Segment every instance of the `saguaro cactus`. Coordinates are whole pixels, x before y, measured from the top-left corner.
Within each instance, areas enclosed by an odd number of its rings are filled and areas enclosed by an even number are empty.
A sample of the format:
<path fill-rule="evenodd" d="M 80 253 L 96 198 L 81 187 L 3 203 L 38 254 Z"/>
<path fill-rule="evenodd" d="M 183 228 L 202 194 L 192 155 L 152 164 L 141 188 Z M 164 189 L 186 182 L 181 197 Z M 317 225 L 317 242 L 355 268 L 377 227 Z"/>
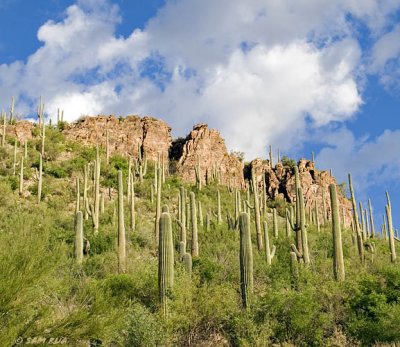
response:
<path fill-rule="evenodd" d="M 138 144 L 138 157 L 136 161 L 136 173 L 139 178 L 139 182 L 143 182 L 143 179 L 147 172 L 147 157 L 145 152 L 142 156 L 142 150 L 140 144 Z"/>
<path fill-rule="evenodd" d="M 320 223 L 319 214 L 319 210 L 317 202 L 317 200 L 315 200 L 315 214 L 316 218 L 317 232 L 320 233 Z"/>
<path fill-rule="evenodd" d="M 278 224 L 277 211 L 275 207 L 273 210 L 273 229 L 274 237 L 277 238 L 278 238 L 278 232 L 279 234 L 278 228 Z"/>
<path fill-rule="evenodd" d="M 38 202 L 39 204 L 41 200 L 42 184 L 42 177 L 43 171 L 42 156 L 43 155 L 39 154 L 39 164 L 38 181 L 38 187 L 37 192 Z"/>
<path fill-rule="evenodd" d="M 241 291 L 242 303 L 244 308 L 248 309 L 250 306 L 250 297 L 253 291 L 253 260 L 251 239 L 250 224 L 250 218 L 248 214 L 243 212 L 241 213 L 239 218 L 240 238 L 240 271 Z"/>
<path fill-rule="evenodd" d="M 76 198 L 75 213 L 78 213 L 76 212 L 80 211 L 80 192 L 79 177 L 76 177 Z"/>
<path fill-rule="evenodd" d="M 124 206 L 123 201 L 124 197 L 123 192 L 123 184 L 122 171 L 118 169 L 118 269 L 120 273 L 126 273 L 126 246 L 125 233 L 124 212 Z"/>
<path fill-rule="evenodd" d="M 14 120 L 14 106 L 15 100 L 14 95 L 12 98 L 10 110 L 10 123 L 12 124 Z"/>
<path fill-rule="evenodd" d="M 77 264 L 81 264 L 83 260 L 83 216 L 81 211 L 77 211 L 76 213 L 75 226 L 75 247 L 74 251 Z"/>
<path fill-rule="evenodd" d="M 391 262 L 395 262 L 397 257 L 396 254 L 396 252 L 394 240 L 394 234 L 393 229 L 392 216 L 390 202 L 388 202 L 388 203 L 386 206 L 386 211 L 388 227 L 389 243 L 390 250 L 391 256 Z"/>
<path fill-rule="evenodd" d="M 99 149 L 97 145 L 96 150 L 96 158 L 94 168 L 94 205 L 91 212 L 92 214 L 93 225 L 94 229 L 94 233 L 97 233 L 99 229 L 99 224 L 100 202 L 100 177 L 101 163 L 99 153 Z"/>
<path fill-rule="evenodd" d="M 195 168 L 195 172 L 196 186 L 199 191 L 201 190 L 202 186 L 202 175 L 201 170 L 200 161 L 199 157 L 197 157 L 197 161 L 194 168 Z"/>
<path fill-rule="evenodd" d="M 109 131 L 110 130 L 106 129 L 106 165 L 109 165 L 110 152 L 109 139 Z"/>
<path fill-rule="evenodd" d="M 373 210 L 371 202 L 371 199 L 368 200 L 369 210 L 369 216 L 371 231 L 371 237 L 374 238 L 375 236 L 375 228 L 373 214 Z"/>
<path fill-rule="evenodd" d="M 296 247 L 298 251 L 298 252 L 302 253 L 303 249 L 302 248 L 302 236 L 300 226 L 301 222 L 300 203 L 300 198 L 298 194 L 299 189 L 301 188 L 301 184 L 299 174 L 298 166 L 296 165 L 294 168 L 295 180 L 296 198 L 295 213 L 296 211 L 295 221 L 296 221 L 294 230 L 296 233 Z M 305 224 L 305 219 L 304 222 Z"/>
<path fill-rule="evenodd" d="M 217 216 L 218 224 L 221 224 L 222 222 L 221 205 L 221 201 L 220 192 L 218 189 L 217 194 Z"/>
<path fill-rule="evenodd" d="M 327 210 L 325 196 L 325 191 L 323 188 L 322 193 L 323 210 L 323 221 L 322 219 L 323 224 L 326 224 L 327 218 Z"/>
<path fill-rule="evenodd" d="M 300 251 L 296 245 L 292 244 L 291 247 L 296 254 L 298 258 L 303 260 L 305 264 L 309 264 L 310 262 L 308 244 L 307 232 L 305 222 L 306 219 L 305 214 L 304 199 L 302 191 L 302 188 L 298 188 L 297 195 L 299 201 L 298 204 L 298 212 L 300 223 L 296 228 L 297 232 L 300 236 L 302 250 Z"/>
<path fill-rule="evenodd" d="M 162 174 L 161 169 L 159 166 L 157 169 L 157 194 L 156 205 L 155 226 L 155 245 L 158 246 L 159 242 L 159 225 L 161 210 L 161 203 L 162 183 Z"/>
<path fill-rule="evenodd" d="M 17 139 L 14 139 L 14 147 L 13 164 L 13 175 L 16 175 L 17 157 L 17 146 L 18 142 Z"/>
<path fill-rule="evenodd" d="M 251 173 L 252 177 L 252 183 L 254 195 L 254 206 L 255 221 L 257 240 L 257 245 L 259 251 L 263 248 L 263 242 L 261 228 L 261 215 L 259 199 L 258 190 L 258 183 L 255 174 L 254 170 L 253 168 Z"/>
<path fill-rule="evenodd" d="M 365 216 L 363 206 L 361 200 L 359 203 L 360 215 L 361 223 L 361 227 L 362 237 L 363 241 L 366 241 L 367 237 L 366 227 L 365 220 Z"/>
<path fill-rule="evenodd" d="M 203 217 L 202 206 L 201 201 L 198 201 L 198 205 L 199 219 L 200 227 L 203 227 L 204 221 L 203 222 Z"/>
<path fill-rule="evenodd" d="M 197 215 L 197 210 L 195 196 L 194 192 L 190 192 L 190 203 L 192 232 L 192 242 L 191 249 L 192 257 L 196 257 L 199 255 L 198 242 L 198 236 Z"/>
<path fill-rule="evenodd" d="M 336 187 L 333 183 L 329 186 L 330 192 L 331 203 L 332 211 L 332 224 L 333 246 L 333 268 L 334 276 L 335 280 L 340 281 L 344 281 L 345 277 L 345 270 L 344 265 L 342 244 L 341 233 L 341 228 L 340 224 L 338 203 L 337 196 Z"/>
<path fill-rule="evenodd" d="M 24 159 L 22 156 L 20 164 L 20 175 L 19 190 L 19 194 L 22 195 L 23 193 L 24 177 L 23 178 L 24 172 Z"/>
<path fill-rule="evenodd" d="M 135 230 L 136 226 L 136 221 L 135 202 L 135 195 L 134 182 L 133 175 L 130 175 L 130 180 L 131 182 L 130 187 L 131 191 L 130 196 L 130 213 L 131 221 L 130 225 L 132 233 Z"/>
<path fill-rule="evenodd" d="M 158 263 L 158 282 L 160 302 L 163 314 L 167 316 L 168 298 L 173 288 L 174 276 L 174 254 L 171 219 L 169 213 L 164 212 L 161 215 L 159 222 L 160 227 L 159 230 L 159 240 Z"/>
<path fill-rule="evenodd" d="M 84 219 L 87 220 L 88 220 L 90 209 L 89 211 L 89 206 L 87 194 L 89 189 L 88 186 L 88 165 L 85 165 L 84 168 L 84 178 L 83 197 L 83 203 L 84 209 L 83 207 L 84 213 Z"/>
<path fill-rule="evenodd" d="M 273 165 L 273 161 L 272 150 L 272 145 L 270 145 L 269 148 L 269 156 L 270 166 L 272 169 Z"/>
<path fill-rule="evenodd" d="M 6 130 L 6 113 L 4 113 L 2 114 L 3 122 L 3 128 L 2 137 L 2 141 L 1 143 L 3 148 L 5 146 Z"/>
<path fill-rule="evenodd" d="M 272 260 L 274 257 L 276 249 L 275 245 L 270 248 L 269 236 L 268 231 L 268 226 L 266 221 L 263 222 L 264 230 L 265 248 L 265 252 L 266 256 L 267 264 L 270 265 L 272 264 Z"/>
<path fill-rule="evenodd" d="M 42 126 L 41 141 L 41 152 L 42 156 L 44 156 L 45 140 L 46 135 L 45 134 L 45 130 L 46 128 L 44 118 L 43 120 Z M 42 116 L 43 118 L 43 115 Z"/>
<path fill-rule="evenodd" d="M 286 209 L 286 237 L 291 237 L 291 228 L 292 230 L 291 226 L 290 213 L 288 209 Z"/>
<path fill-rule="evenodd" d="M 360 227 L 359 219 L 358 217 L 357 206 L 353 188 L 352 179 L 350 172 L 348 175 L 349 181 L 349 185 L 351 197 L 353 212 L 353 225 L 354 223 L 357 239 L 357 246 L 359 255 L 361 262 L 364 262 L 364 250 L 362 237 L 362 233 Z"/>
<path fill-rule="evenodd" d="M 186 241 L 187 243 L 186 236 L 186 194 L 185 189 L 184 187 L 180 187 L 180 205 L 181 209 L 180 216 L 180 221 L 178 221 L 181 230 L 180 237 L 180 241 L 184 243 L 186 250 Z"/>

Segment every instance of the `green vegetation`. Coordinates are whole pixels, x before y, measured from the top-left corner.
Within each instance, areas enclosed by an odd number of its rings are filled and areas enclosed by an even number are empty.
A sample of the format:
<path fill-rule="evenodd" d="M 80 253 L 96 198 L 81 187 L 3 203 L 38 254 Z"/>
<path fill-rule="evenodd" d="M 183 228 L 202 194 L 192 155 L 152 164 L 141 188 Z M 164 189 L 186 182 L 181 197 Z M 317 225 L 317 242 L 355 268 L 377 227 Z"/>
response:
<path fill-rule="evenodd" d="M 327 218 L 327 207 L 319 206 L 321 217 L 315 225 L 307 220 L 302 190 L 296 174 L 297 206 L 291 206 L 281 201 L 265 201 L 262 192 L 257 193 L 257 180 L 253 173 L 253 189 L 248 193 L 218 185 L 215 180 L 207 184 L 183 184 L 177 176 L 169 176 L 164 164 L 148 161 L 144 152 L 134 164 L 128 158 L 112 155 L 106 165 L 106 149 L 87 148 L 65 141 L 58 126 L 45 128 L 44 157 L 40 137 L 28 143 L 23 171 L 19 166 L 24 155 L 24 146 L 17 147 L 16 176 L 13 161 L 15 140 L 5 141 L 0 152 L 0 346 L 12 346 L 19 337 L 68 338 L 68 346 L 81 346 L 87 341 L 101 341 L 102 346 L 366 346 L 400 343 L 400 268 L 396 260 L 390 202 L 387 207 L 391 245 L 378 234 L 374 239 L 362 239 L 358 215 L 353 219 L 357 224 L 354 232 L 339 225 L 339 210 L 335 207 L 332 225 Z M 24 185 L 19 193 L 21 171 Z M 353 188 L 350 181 L 354 206 L 356 206 Z M 281 162 L 293 163 L 284 157 Z M 80 192 L 77 188 L 77 177 L 80 182 Z"/>

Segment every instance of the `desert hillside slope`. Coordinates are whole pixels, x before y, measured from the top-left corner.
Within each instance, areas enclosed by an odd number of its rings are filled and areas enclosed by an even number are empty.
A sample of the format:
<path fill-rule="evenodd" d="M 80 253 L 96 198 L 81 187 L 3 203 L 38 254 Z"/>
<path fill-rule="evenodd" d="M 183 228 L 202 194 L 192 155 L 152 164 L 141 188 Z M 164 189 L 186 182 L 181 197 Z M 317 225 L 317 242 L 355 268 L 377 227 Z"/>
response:
<path fill-rule="evenodd" d="M 356 191 L 353 201 L 343 185 L 339 185 L 328 170 L 321 169 L 312 160 L 281 158 L 275 163 L 257 157 L 249 163 L 229 152 L 218 131 L 203 124 L 195 125 L 186 138 L 172 139 L 170 127 L 164 122 L 151 117 L 128 116 L 124 118 L 98 116 L 84 118 L 73 124 L 62 122 L 53 125 L 23 121 L 0 124 L 0 346 L 50 345 L 87 346 L 379 346 L 400 343 L 400 269 L 396 259 L 397 233 L 391 222 L 391 204 L 388 196 L 387 220 L 382 233 L 372 205 L 359 208 Z"/>

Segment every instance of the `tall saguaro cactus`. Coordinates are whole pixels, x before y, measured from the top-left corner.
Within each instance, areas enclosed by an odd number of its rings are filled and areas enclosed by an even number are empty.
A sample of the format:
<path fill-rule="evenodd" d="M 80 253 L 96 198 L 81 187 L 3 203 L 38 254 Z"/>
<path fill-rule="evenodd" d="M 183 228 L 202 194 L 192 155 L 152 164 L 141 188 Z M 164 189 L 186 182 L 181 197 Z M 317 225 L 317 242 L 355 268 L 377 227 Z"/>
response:
<path fill-rule="evenodd" d="M 255 221 L 257 240 L 257 245 L 259 251 L 263 248 L 263 242 L 261 228 L 261 215 L 259 199 L 258 190 L 258 183 L 255 174 L 254 169 L 252 169 L 251 175 L 252 183 L 254 194 L 254 207 Z"/>
<path fill-rule="evenodd" d="M 272 150 L 272 145 L 270 145 L 269 148 L 269 156 L 270 166 L 272 169 L 273 165 L 273 161 Z"/>
<path fill-rule="evenodd" d="M 269 236 L 268 230 L 268 226 L 266 221 L 264 221 L 263 224 L 264 230 L 265 248 L 265 252 L 266 256 L 267 264 L 270 265 L 272 264 L 272 260 L 274 257 L 276 249 L 276 245 L 272 246 L 272 250 L 270 247 Z"/>
<path fill-rule="evenodd" d="M 389 196 L 388 198 L 388 203 L 386 206 L 386 211 L 388 228 L 389 242 L 390 251 L 391 255 L 391 262 L 395 262 L 397 257 L 396 252 L 394 240 L 394 232 L 393 228 L 392 215 L 390 201 Z"/>
<path fill-rule="evenodd" d="M 239 217 L 240 239 L 240 282 L 242 303 L 244 308 L 248 309 L 250 306 L 250 297 L 253 291 L 253 259 L 251 238 L 250 225 L 250 218 L 248 213 L 242 212 Z"/>
<path fill-rule="evenodd" d="M 12 124 L 14 120 L 14 109 L 15 99 L 13 95 L 11 102 L 10 113 L 10 123 Z"/>
<path fill-rule="evenodd" d="M 5 146 L 6 130 L 6 113 L 2 113 L 3 125 L 2 138 L 2 140 L 1 144 L 3 148 Z"/>
<path fill-rule="evenodd" d="M 159 224 L 161 212 L 161 203 L 162 183 L 162 176 L 161 167 L 157 167 L 157 191 L 156 206 L 155 227 L 155 241 L 156 247 L 158 246 L 159 242 Z"/>
<path fill-rule="evenodd" d="M 373 214 L 373 210 L 371 202 L 371 199 L 368 200 L 369 212 L 369 218 L 371 230 L 371 237 L 374 238 L 375 236 L 375 228 Z"/>
<path fill-rule="evenodd" d="M 120 273 L 126 273 L 126 245 L 125 232 L 124 211 L 124 205 L 123 201 L 124 197 L 123 190 L 123 182 L 122 171 L 118 169 L 118 269 Z"/>
<path fill-rule="evenodd" d="M 221 224 L 222 222 L 221 205 L 221 199 L 220 192 L 218 189 L 217 194 L 217 216 L 218 224 Z"/>
<path fill-rule="evenodd" d="M 130 175 L 130 183 L 131 181 L 130 188 L 131 191 L 130 196 L 130 218 L 131 216 L 130 222 L 131 232 L 135 231 L 136 225 L 136 221 L 135 202 L 135 195 L 134 182 L 133 175 Z"/>
<path fill-rule="evenodd" d="M 181 208 L 180 215 L 180 221 L 178 221 L 181 230 L 180 237 L 180 241 L 184 243 L 185 248 L 184 248 L 186 251 L 186 241 L 187 243 L 186 236 L 186 194 L 185 189 L 184 187 L 180 187 L 180 210 Z"/>
<path fill-rule="evenodd" d="M 37 194 L 38 202 L 39 204 L 41 200 L 42 186 L 42 181 L 43 169 L 42 156 L 43 155 L 39 154 L 39 164 L 38 181 L 38 185 Z"/>
<path fill-rule="evenodd" d="M 294 168 L 295 179 L 296 201 L 295 208 L 296 206 L 295 213 L 296 211 L 295 216 L 295 226 L 294 230 L 296 233 L 296 246 L 298 253 L 302 253 L 303 249 L 302 242 L 302 236 L 300 226 L 301 222 L 300 199 L 298 192 L 301 187 L 301 184 L 299 174 L 298 166 L 296 165 Z M 305 224 L 305 219 L 304 222 Z"/>
<path fill-rule="evenodd" d="M 23 193 L 24 177 L 24 159 L 22 156 L 20 163 L 20 175 L 19 190 L 19 194 L 22 195 Z"/>
<path fill-rule="evenodd" d="M 345 272 L 343 254 L 341 234 L 341 230 L 338 204 L 336 188 L 334 184 L 329 185 L 331 202 L 332 212 L 332 224 L 333 246 L 333 266 L 334 278 L 338 281 L 344 281 L 345 277 Z"/>
<path fill-rule="evenodd" d="M 197 157 L 197 161 L 195 165 L 195 172 L 196 186 L 199 191 L 201 190 L 202 186 L 202 175 L 201 170 L 200 161 L 199 157 Z"/>
<path fill-rule="evenodd" d="M 81 264 L 83 260 L 83 216 L 81 211 L 77 211 L 76 213 L 75 224 L 75 245 L 74 252 L 77 264 Z"/>
<path fill-rule="evenodd" d="M 158 263 L 158 282 L 160 302 L 163 314 L 166 316 L 168 311 L 168 298 L 173 288 L 174 276 L 174 254 L 171 219 L 169 213 L 163 212 L 161 215 L 159 222 L 159 240 Z"/>
<path fill-rule="evenodd" d="M 358 217 L 357 206 L 353 187 L 351 174 L 349 173 L 348 175 L 351 198 L 353 211 L 353 224 L 355 228 L 357 239 L 357 246 L 359 255 L 361 262 L 364 262 L 364 250 L 362 237 L 362 233 L 360 227 L 359 219 Z"/>
<path fill-rule="evenodd" d="M 278 227 L 278 222 L 277 211 L 275 207 L 273 210 L 273 229 L 274 237 L 277 238 L 278 238 L 278 232 L 279 234 Z"/>
<path fill-rule="evenodd" d="M 310 262 L 307 232 L 305 222 L 306 218 L 305 215 L 304 198 L 302 188 L 298 188 L 297 192 L 298 204 L 298 209 L 297 213 L 299 217 L 299 223 L 296 227 L 297 234 L 300 234 L 300 237 L 296 238 L 301 240 L 301 250 L 299 250 L 297 246 L 293 244 L 291 246 L 292 249 L 296 254 L 298 258 L 303 260 L 305 264 L 309 264 Z"/>
<path fill-rule="evenodd" d="M 197 210 L 195 196 L 194 192 L 190 192 L 190 203 L 192 232 L 192 248 L 191 246 L 192 257 L 196 257 L 199 255 L 198 240 L 198 236 L 197 215 Z"/>
<path fill-rule="evenodd" d="M 94 205 L 91 212 L 92 216 L 93 223 L 94 229 L 94 233 L 97 233 L 99 229 L 99 224 L 100 202 L 100 181 L 101 163 L 99 153 L 99 149 L 97 145 L 96 150 L 96 158 L 94 168 Z"/>

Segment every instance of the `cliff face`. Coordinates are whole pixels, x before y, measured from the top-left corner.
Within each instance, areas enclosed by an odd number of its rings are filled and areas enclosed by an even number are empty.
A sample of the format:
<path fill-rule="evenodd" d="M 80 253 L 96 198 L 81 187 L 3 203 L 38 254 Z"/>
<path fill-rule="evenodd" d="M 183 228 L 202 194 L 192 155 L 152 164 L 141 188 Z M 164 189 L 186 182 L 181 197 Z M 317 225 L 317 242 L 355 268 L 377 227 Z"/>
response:
<path fill-rule="evenodd" d="M 331 213 L 330 202 L 329 185 L 333 184 L 337 185 L 336 179 L 330 175 L 328 171 L 319 171 L 315 169 L 314 163 L 305 159 L 301 159 L 298 163 L 300 180 L 303 191 L 306 210 L 308 212 L 310 207 L 314 210 L 316 202 L 318 207 L 321 220 L 322 219 L 324 199 L 328 217 Z M 265 174 L 266 180 L 266 185 L 267 193 L 270 198 L 277 198 L 284 199 L 291 203 L 295 202 L 295 184 L 294 169 L 287 165 L 283 165 L 281 161 L 273 168 L 269 165 L 268 161 L 263 161 L 260 159 L 255 159 L 250 164 L 250 169 L 253 169 L 257 176 L 261 185 L 263 172 Z M 351 226 L 352 214 L 352 207 L 350 201 L 345 197 L 340 189 L 337 190 L 341 219 L 344 215 L 344 222 L 347 227 Z"/>
<path fill-rule="evenodd" d="M 85 145 L 91 145 L 98 144 L 105 148 L 108 135 L 110 155 L 117 153 L 123 155 L 130 155 L 137 159 L 138 149 L 138 145 L 141 149 L 146 154 L 149 160 L 156 160 L 159 153 L 168 158 L 169 149 L 172 141 L 171 136 L 171 128 L 163 121 L 150 117 L 141 118 L 137 116 L 129 116 L 118 119 L 113 116 L 105 116 L 101 115 L 96 117 L 86 117 L 80 121 L 67 126 L 63 132 L 67 139 L 79 142 Z"/>
<path fill-rule="evenodd" d="M 178 151 L 180 155 L 177 165 L 177 173 L 186 181 L 191 182 L 195 182 L 195 166 L 200 165 L 201 182 L 206 182 L 206 180 L 214 177 L 222 184 L 240 188 L 244 186 L 244 178 L 243 173 L 244 165 L 238 158 L 233 155 L 228 154 L 226 146 L 224 141 L 221 137 L 219 132 L 213 129 L 209 129 L 206 124 L 200 124 L 193 127 L 193 129 L 186 139 L 181 144 L 182 148 Z"/>

